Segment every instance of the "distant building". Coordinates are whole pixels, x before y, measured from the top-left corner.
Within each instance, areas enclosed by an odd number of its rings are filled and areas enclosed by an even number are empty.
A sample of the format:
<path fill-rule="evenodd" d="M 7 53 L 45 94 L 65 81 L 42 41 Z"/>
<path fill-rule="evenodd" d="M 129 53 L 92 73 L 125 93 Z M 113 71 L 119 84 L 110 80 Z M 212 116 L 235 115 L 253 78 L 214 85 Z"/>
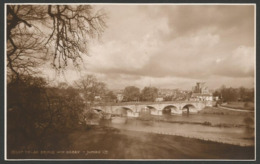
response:
<path fill-rule="evenodd" d="M 117 101 L 120 102 L 122 101 L 124 97 L 123 94 L 119 93 L 115 96 L 117 97 Z"/>
<path fill-rule="evenodd" d="M 207 86 L 205 84 L 207 83 L 203 82 L 198 82 L 197 81 L 196 86 L 195 85 L 192 89 L 192 94 L 190 98 L 191 101 L 214 101 L 214 99 L 213 95 L 209 90 Z"/>
<path fill-rule="evenodd" d="M 213 101 L 214 99 L 212 93 L 192 93 L 190 100 L 195 101 Z"/>
<path fill-rule="evenodd" d="M 197 85 L 192 88 L 193 93 L 201 93 L 205 94 L 206 93 L 210 93 L 208 87 L 207 88 L 205 84 L 207 83 L 203 82 L 198 82 L 195 84 Z"/>
<path fill-rule="evenodd" d="M 154 100 L 157 102 L 161 102 L 165 100 L 161 97 L 159 97 Z"/>
<path fill-rule="evenodd" d="M 175 94 L 176 90 L 177 89 L 159 89 L 158 92 L 158 96 L 161 97 L 171 96 Z"/>
<path fill-rule="evenodd" d="M 189 92 L 184 90 L 176 89 L 159 89 L 158 93 L 158 97 L 162 97 L 164 100 L 162 101 L 182 101 L 187 99 Z"/>
<path fill-rule="evenodd" d="M 118 102 L 122 102 L 124 97 L 123 92 L 125 90 L 119 89 L 115 90 L 113 90 L 113 92 L 116 96 L 116 101 Z"/>

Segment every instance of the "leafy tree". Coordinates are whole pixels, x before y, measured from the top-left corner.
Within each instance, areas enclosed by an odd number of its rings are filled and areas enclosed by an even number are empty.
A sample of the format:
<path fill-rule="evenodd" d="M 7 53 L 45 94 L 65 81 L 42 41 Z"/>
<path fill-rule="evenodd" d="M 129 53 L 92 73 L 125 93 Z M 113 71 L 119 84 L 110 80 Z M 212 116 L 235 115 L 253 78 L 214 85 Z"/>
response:
<path fill-rule="evenodd" d="M 246 88 L 242 87 L 240 87 L 238 92 L 240 96 L 241 99 L 243 99 L 243 98 L 246 94 Z"/>
<path fill-rule="evenodd" d="M 123 94 L 124 98 L 124 101 L 138 101 L 139 99 L 140 93 L 140 89 L 134 86 L 129 86 L 125 87 Z"/>
<path fill-rule="evenodd" d="M 247 92 L 246 91 L 244 98 L 243 96 L 244 100 L 245 101 L 249 101 L 254 102 L 255 98 L 254 100 L 255 96 L 254 93 L 254 89 L 248 89 Z"/>
<path fill-rule="evenodd" d="M 172 101 L 173 99 L 173 95 L 168 95 L 170 96 L 164 96 L 163 99 L 165 101 Z"/>
<path fill-rule="evenodd" d="M 79 126 L 80 117 L 84 107 L 83 99 L 79 95 L 77 90 L 71 87 L 65 88 L 58 88 L 48 87 L 48 83 L 43 78 L 28 76 L 20 76 L 19 80 L 14 80 L 7 84 L 7 115 L 8 121 L 7 126 L 8 148 L 19 148 L 19 146 L 33 146 L 29 148 L 42 149 L 47 147 L 46 143 L 51 143 L 48 137 L 56 133 L 73 129 Z"/>
<path fill-rule="evenodd" d="M 82 59 L 82 55 L 88 53 L 88 44 L 90 39 L 99 37 L 103 32 L 106 26 L 105 21 L 106 15 L 101 11 L 94 13 L 91 5 L 7 5 L 7 50 L 7 69 L 9 78 L 14 78 L 18 79 L 20 74 L 28 74 L 26 75 L 34 74 L 38 72 L 36 68 L 47 60 L 51 60 L 52 67 L 58 71 L 64 70 L 70 61 L 74 64 L 75 67 L 79 68 L 79 63 Z"/>
<path fill-rule="evenodd" d="M 243 87 L 240 87 L 239 90 L 240 99 L 243 101 L 249 101 L 253 102 L 254 100 L 254 89 L 247 89 Z"/>
<path fill-rule="evenodd" d="M 48 90 L 48 94 L 53 96 L 49 96 L 49 102 L 50 100 L 52 106 L 52 110 L 56 111 L 57 117 L 53 117 L 57 120 L 54 121 L 55 125 L 54 123 L 55 128 L 62 129 L 69 129 L 77 127 L 79 122 L 83 120 L 81 120 L 81 115 L 85 106 L 84 103 L 83 99 L 81 98 L 77 89 L 70 86 L 71 87 L 65 88 L 52 88 Z"/>
<path fill-rule="evenodd" d="M 224 86 L 223 85 L 220 89 L 216 90 L 213 94 L 213 96 L 219 96 L 222 100 L 222 101 L 226 102 L 242 100 L 240 101 L 249 101 L 253 102 L 254 100 L 254 89 L 249 89 L 242 87 L 238 88 L 234 88 L 230 87 L 231 88 L 227 88 Z"/>
<path fill-rule="evenodd" d="M 238 92 L 236 89 L 229 87 L 231 88 L 222 88 L 221 90 L 221 94 L 223 101 L 228 102 L 233 101 L 237 101 L 239 97 Z"/>
<path fill-rule="evenodd" d="M 213 92 L 213 96 L 216 96 L 221 97 L 221 95 L 220 91 L 217 90 Z"/>
<path fill-rule="evenodd" d="M 45 88 L 47 83 L 44 79 L 36 77 L 25 76 L 21 76 L 19 80 L 11 81 L 13 82 L 8 83 L 7 88 L 7 116 L 8 144 L 10 146 L 17 146 L 17 144 L 26 143 L 37 140 L 41 142 L 42 137 L 49 126 L 51 122 L 51 111 L 48 110 L 48 106 L 46 102 L 46 95 Z"/>
<path fill-rule="evenodd" d="M 111 91 L 107 91 L 107 93 L 105 95 L 105 101 L 110 102 L 115 102 L 117 100 L 117 96 Z"/>
<path fill-rule="evenodd" d="M 142 102 L 143 101 L 155 101 L 155 100 L 158 95 L 158 89 L 154 87 L 146 87 L 142 90 L 141 95 Z"/>

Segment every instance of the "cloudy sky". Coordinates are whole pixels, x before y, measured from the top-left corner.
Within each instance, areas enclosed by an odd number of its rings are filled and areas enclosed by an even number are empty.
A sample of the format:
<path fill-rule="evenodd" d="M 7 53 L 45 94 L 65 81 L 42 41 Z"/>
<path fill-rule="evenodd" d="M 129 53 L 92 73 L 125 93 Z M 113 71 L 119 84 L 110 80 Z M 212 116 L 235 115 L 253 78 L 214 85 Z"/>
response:
<path fill-rule="evenodd" d="M 107 23 L 108 27 L 99 42 L 92 43 L 90 50 L 90 57 L 85 57 L 84 64 L 84 68 L 80 74 L 73 70 L 67 70 L 66 78 L 69 83 L 85 74 L 96 74 L 97 78 L 106 83 L 110 89 L 119 89 L 129 85 L 134 85 L 141 88 L 151 85 L 160 88 L 173 88 L 190 89 L 198 81 L 205 81 L 211 90 L 217 88 L 223 85 L 237 87 L 241 86 L 250 87 L 254 87 L 254 69 L 255 57 L 254 34 L 254 5 L 102 5 L 98 5 L 97 8 L 102 8 L 107 12 L 108 17 Z"/>

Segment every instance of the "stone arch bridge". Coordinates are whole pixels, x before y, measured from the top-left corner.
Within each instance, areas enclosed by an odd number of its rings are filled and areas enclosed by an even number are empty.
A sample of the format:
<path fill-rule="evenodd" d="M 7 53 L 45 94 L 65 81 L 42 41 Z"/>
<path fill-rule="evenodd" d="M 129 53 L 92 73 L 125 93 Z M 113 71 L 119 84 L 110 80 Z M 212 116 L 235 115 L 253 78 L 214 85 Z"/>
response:
<path fill-rule="evenodd" d="M 188 113 L 196 113 L 204 108 L 207 104 L 206 102 L 200 102 L 196 101 L 196 102 L 187 101 L 183 101 L 181 102 L 154 102 L 130 103 L 122 103 L 111 105 L 97 105 L 93 107 L 94 110 L 101 111 L 105 113 L 113 114 L 118 115 L 123 115 L 129 117 L 139 117 L 140 113 L 144 112 L 148 112 L 152 115 L 156 115 L 171 114 L 169 115 Z"/>

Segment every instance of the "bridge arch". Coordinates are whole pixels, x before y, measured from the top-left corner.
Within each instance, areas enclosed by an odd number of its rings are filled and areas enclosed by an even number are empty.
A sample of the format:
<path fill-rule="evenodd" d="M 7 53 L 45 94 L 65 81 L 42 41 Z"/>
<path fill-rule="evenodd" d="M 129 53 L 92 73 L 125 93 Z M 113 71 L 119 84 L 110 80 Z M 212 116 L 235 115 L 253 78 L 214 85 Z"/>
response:
<path fill-rule="evenodd" d="M 158 109 L 153 106 L 148 105 L 148 106 L 145 107 L 148 108 L 150 114 L 153 115 L 158 115 Z"/>
<path fill-rule="evenodd" d="M 182 113 L 185 114 L 189 115 L 191 113 L 197 113 L 197 109 L 196 109 L 195 105 L 191 104 L 187 104 L 183 106 L 182 109 Z"/>
<path fill-rule="evenodd" d="M 162 114 L 165 115 L 180 114 L 183 112 L 179 109 L 178 108 L 176 105 L 168 105 L 166 106 L 162 109 Z"/>
<path fill-rule="evenodd" d="M 123 107 L 119 107 L 114 110 L 113 114 L 123 117 L 125 117 L 130 116 L 134 114 L 134 112 L 131 108 L 122 106 Z"/>
<path fill-rule="evenodd" d="M 104 111 L 102 109 L 98 108 L 92 108 L 93 111 L 94 109 L 94 111 L 102 113 Z"/>
<path fill-rule="evenodd" d="M 158 112 L 157 108 L 151 105 L 146 105 L 148 106 L 143 106 L 140 110 L 140 114 L 143 115 L 157 115 L 158 113 Z"/>

